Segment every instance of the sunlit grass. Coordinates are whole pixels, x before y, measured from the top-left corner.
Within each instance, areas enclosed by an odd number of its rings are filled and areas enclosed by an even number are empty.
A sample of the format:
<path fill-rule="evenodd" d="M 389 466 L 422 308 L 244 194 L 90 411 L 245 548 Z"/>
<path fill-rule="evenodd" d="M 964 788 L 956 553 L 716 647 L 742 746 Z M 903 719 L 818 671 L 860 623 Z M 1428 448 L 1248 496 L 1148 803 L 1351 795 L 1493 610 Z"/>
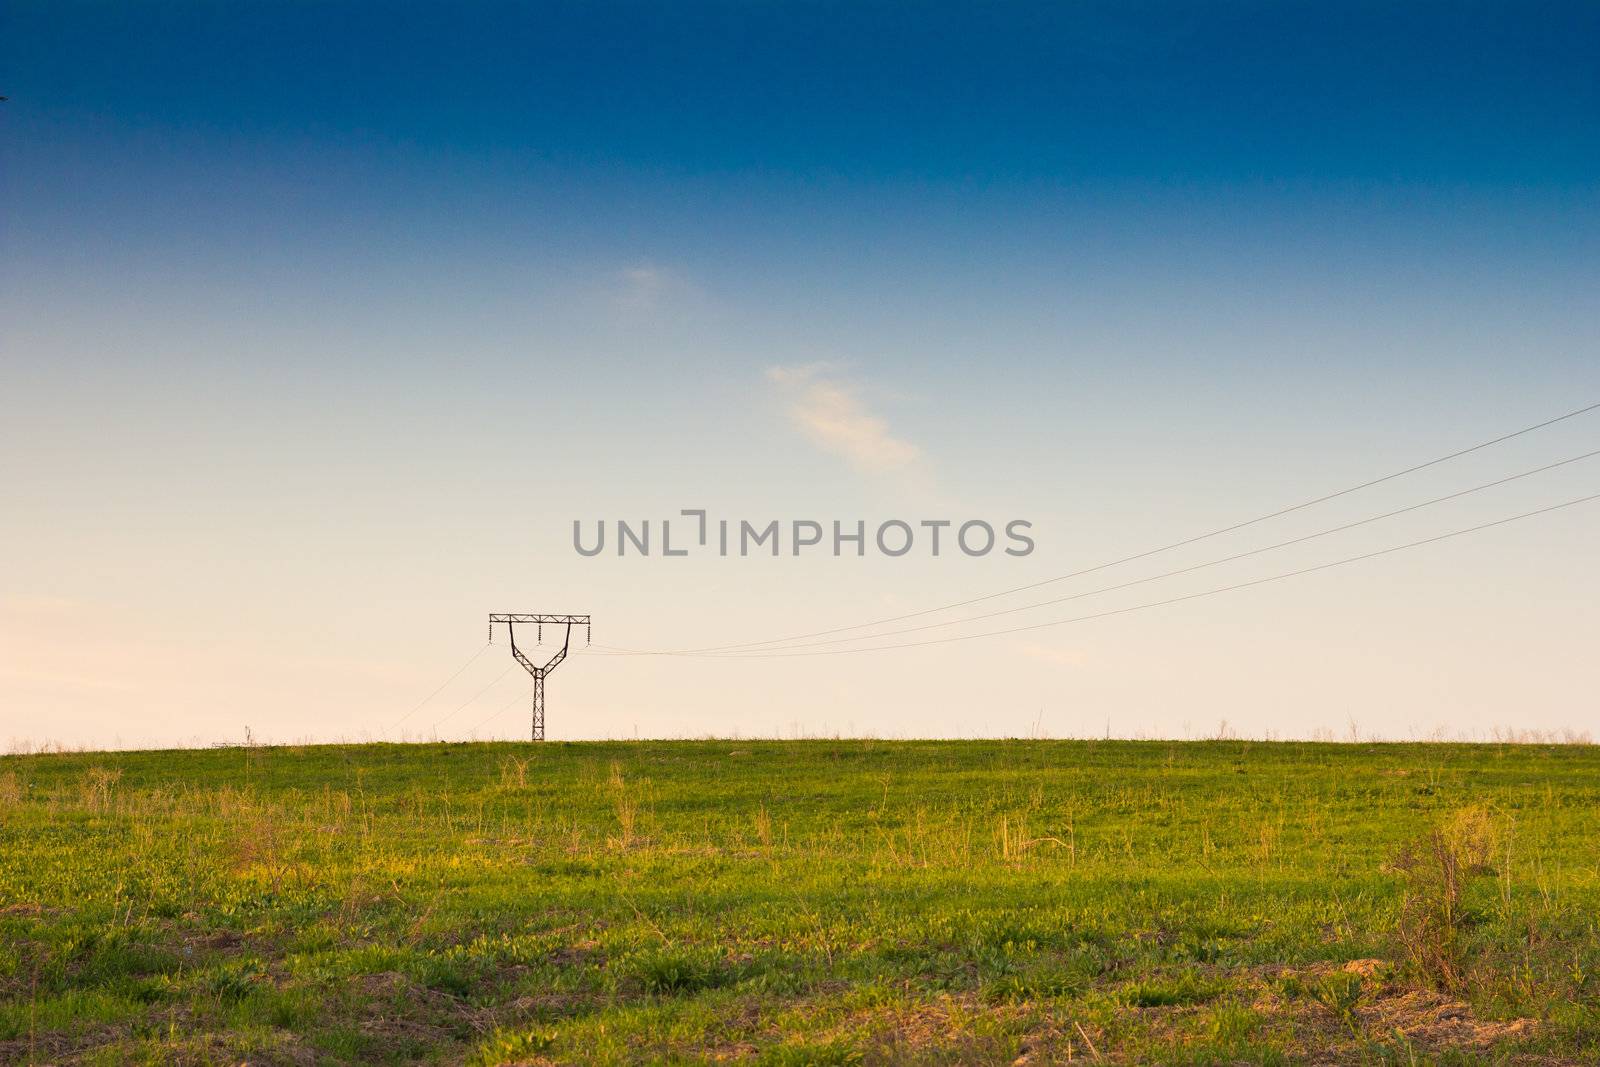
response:
<path fill-rule="evenodd" d="M 1300 1062 L 1596 1062 L 1599 1057 L 1600 756 L 1593 747 L 1114 742 L 735 742 L 369 746 L 0 757 L 0 1061 L 188 1062 L 579 1062 L 742 1059 L 765 1063 L 936 1062 Z M 1468 819 L 1486 843 L 1460 868 L 1456 899 L 1403 847 Z"/>

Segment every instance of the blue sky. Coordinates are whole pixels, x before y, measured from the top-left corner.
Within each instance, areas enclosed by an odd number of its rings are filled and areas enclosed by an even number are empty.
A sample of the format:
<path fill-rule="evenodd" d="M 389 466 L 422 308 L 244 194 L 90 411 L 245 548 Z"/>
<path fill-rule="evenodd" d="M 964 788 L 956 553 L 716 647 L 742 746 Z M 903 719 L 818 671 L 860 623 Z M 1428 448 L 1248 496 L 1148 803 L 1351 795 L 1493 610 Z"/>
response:
<path fill-rule="evenodd" d="M 450 671 L 486 611 L 554 597 L 553 610 L 595 610 L 619 644 L 666 647 L 788 632 L 976 595 L 1289 503 L 1579 406 L 1600 393 L 1599 10 L 1581 4 L 499 5 L 13 3 L 0 22 L 0 283 L 0 437 L 8 462 L 4 586 L 13 661 L 0 683 L 20 738 L 106 741 L 105 692 L 142 711 L 125 736 L 172 741 L 230 732 L 247 717 L 264 736 L 357 736 Z M 1438 567 L 1376 568 L 1362 592 L 1407 606 L 1389 634 L 1327 584 L 1084 637 L 1094 648 L 979 642 L 986 730 L 1084 730 L 1112 717 L 1132 734 L 1230 718 L 1262 733 L 1336 728 L 1376 690 L 1394 694 L 1382 717 L 1411 729 L 1593 719 L 1593 676 L 1562 651 L 1592 624 L 1592 517 L 1516 531 Z M 971 706 L 909 652 L 842 670 L 820 722 L 788 666 L 577 661 L 567 669 L 572 712 L 552 736 L 789 730 L 961 733 Z M 575 560 L 565 537 L 572 517 L 665 515 L 702 504 L 732 515 L 1026 514 L 1043 530 L 1031 560 L 759 568 Z M 1364 665 L 1337 690 L 1290 709 L 1249 663 L 1267 618 L 1286 679 L 1305 679 L 1330 645 L 1354 640 Z M 1594 431 L 1581 423 L 1374 502 L 1377 510 L 1582 450 Z M 817 418 L 844 422 L 913 461 L 889 475 L 814 433 Z M 1449 517 L 1466 524 L 1587 487 L 1583 468 Z M 1499 599 L 1494 656 L 1450 628 L 1475 612 L 1462 573 Z M 70 618 L 105 620 L 106 660 L 83 655 Z M 1532 708 L 1507 705 L 1531 671 L 1543 678 Z M 115 649 L 129 637 L 151 646 L 119 667 Z"/>
<path fill-rule="evenodd" d="M 1589 50 L 1600 16 L 1587 4 L 1043 4 L 1039 5 L 741 4 L 428 5 L 185 2 L 137 5 L 14 4 L 10 19 L 12 93 L 58 116 L 211 141 L 222 152 L 247 140 L 292 162 L 295 152 L 368 145 L 549 166 L 557 177 L 587 168 L 661 178 L 758 174 L 911 183 L 1148 180 L 1164 184 L 1311 180 L 1580 187 L 1592 177 L 1597 89 Z"/>

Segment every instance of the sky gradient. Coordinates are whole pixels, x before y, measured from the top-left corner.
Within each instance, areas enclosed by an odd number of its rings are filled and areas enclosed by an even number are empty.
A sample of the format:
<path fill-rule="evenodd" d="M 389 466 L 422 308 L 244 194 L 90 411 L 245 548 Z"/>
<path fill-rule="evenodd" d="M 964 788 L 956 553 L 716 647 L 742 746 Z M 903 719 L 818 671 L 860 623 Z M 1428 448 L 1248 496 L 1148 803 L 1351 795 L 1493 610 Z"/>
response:
<path fill-rule="evenodd" d="M 597 642 L 653 650 L 743 642 L 928 608 L 1080 569 L 1324 494 L 1600 400 L 1600 9 L 1581 4 L 506 5 L 20 3 L 0 20 L 0 455 L 0 741 L 99 746 L 338 738 L 522 734 L 527 685 L 498 644 L 410 717 L 403 715 L 480 647 L 489 611 L 592 612 Z M 812 659 L 575 656 L 550 679 L 550 737 L 814 734 L 1211 735 L 1483 734 L 1498 729 L 1599 730 L 1600 506 L 1590 505 L 1319 575 L 1136 614 L 945 646 Z M 580 559 L 570 546 L 572 520 L 669 518 L 694 506 L 731 519 L 1027 518 L 1039 546 L 1029 558 Z M 1600 448 L 1597 413 L 1321 507 L 1046 592 L 1074 592 L 1272 544 Z M 1599 459 L 1276 553 L 1028 615 L 1045 621 L 1241 581 L 1476 524 L 1600 490 Z"/>

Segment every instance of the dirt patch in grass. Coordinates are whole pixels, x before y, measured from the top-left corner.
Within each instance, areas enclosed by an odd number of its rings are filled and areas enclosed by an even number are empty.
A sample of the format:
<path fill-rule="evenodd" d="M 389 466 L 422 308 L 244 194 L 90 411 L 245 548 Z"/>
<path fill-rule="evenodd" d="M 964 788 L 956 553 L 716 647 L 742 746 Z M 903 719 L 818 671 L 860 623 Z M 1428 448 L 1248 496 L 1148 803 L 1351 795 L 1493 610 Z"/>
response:
<path fill-rule="evenodd" d="M 76 1052 L 104 1044 L 115 1039 L 117 1031 L 107 1026 L 83 1035 L 71 1035 L 60 1032 L 41 1032 L 33 1036 L 0 1041 L 0 1063 L 9 1064 L 63 1062 Z"/>
<path fill-rule="evenodd" d="M 1509 1039 L 1523 1040 L 1533 1036 L 1537 1026 L 1534 1020 L 1523 1018 L 1506 1021 L 1488 1021 L 1477 1019 L 1466 1004 L 1435 993 L 1413 992 L 1381 999 L 1360 1014 L 1375 1028 L 1397 1032 L 1428 1050 L 1463 1049 L 1483 1049 Z"/>
<path fill-rule="evenodd" d="M 1290 1061 L 1332 1065 L 1372 1063 L 1378 1047 L 1431 1059 L 1451 1053 L 1495 1053 L 1498 1062 L 1544 1067 L 1577 1067 L 1579 1061 L 1518 1050 L 1537 1035 L 1538 1024 L 1532 1019 L 1490 1020 L 1478 1018 L 1468 1004 L 1436 992 L 1407 989 L 1389 980 L 1395 969 L 1385 961 L 1368 959 L 1280 972 L 1275 976 L 1223 972 L 1216 976 L 1230 987 L 1214 1002 L 1118 1007 L 1114 1021 L 1102 1026 L 1092 1021 L 1098 1012 L 1085 1003 L 1055 1000 L 992 1005 L 976 994 L 953 994 L 913 1005 L 858 1010 L 817 1037 L 825 1044 L 850 1044 L 861 1052 L 863 1063 L 1000 1062 L 1029 1065 L 1071 1062 L 1126 1064 L 1161 1062 L 1165 1056 L 1192 1052 L 1209 1042 L 1221 1062 L 1230 1062 L 1228 1046 L 1214 1037 L 1218 1009 L 1247 1010 L 1255 1016 L 1254 1034 L 1231 1052 L 1242 1062 L 1252 1059 L 1251 1049 L 1275 1049 Z M 1284 976 L 1307 983 L 1333 975 L 1353 983 L 1355 991 L 1347 1017 L 1313 996 L 1283 996 Z"/>
<path fill-rule="evenodd" d="M 1485 1052 L 1492 1049 L 1506 1057 L 1503 1062 L 1549 1065 L 1579 1062 L 1529 1054 L 1518 1055 L 1517 1046 L 1537 1036 L 1538 1024 L 1534 1019 L 1490 1020 L 1478 1018 L 1469 1004 L 1436 991 L 1408 988 L 1394 981 L 1395 967 L 1387 961 L 1369 958 L 1279 971 L 1275 982 L 1261 988 L 1254 1007 L 1268 1018 L 1291 1021 L 1298 1044 L 1315 1062 L 1333 1064 L 1370 1061 L 1373 1044 L 1405 1049 L 1430 1058 L 1453 1052 Z"/>
<path fill-rule="evenodd" d="M 0 1042 L 0 1063 L 69 1064 L 83 1062 L 156 1062 L 182 1067 L 232 1063 L 246 1063 L 263 1067 L 299 1067 L 319 1062 L 318 1055 L 294 1034 L 281 1029 L 250 1035 L 247 1042 L 228 1032 L 193 1035 L 190 1013 L 178 1009 L 170 1015 L 177 1037 L 170 1039 L 137 1037 L 128 1026 L 103 1026 L 78 1034 L 42 1032 L 32 1037 Z"/>
<path fill-rule="evenodd" d="M 417 982 L 408 975 L 393 970 L 360 976 L 354 980 L 355 988 L 365 1001 L 368 1012 L 390 1005 L 403 1005 L 412 1010 L 407 1014 L 422 1014 L 465 1021 L 475 1021 L 479 1013 L 461 999 Z M 371 1019 L 363 1021 L 364 1028 Z M 380 1017 L 387 1017 L 387 1013 L 380 1013 Z"/>
<path fill-rule="evenodd" d="M 777 1018 L 752 999 L 736 1017 L 721 1020 L 726 1040 L 698 1047 L 635 1046 L 660 1054 L 673 1053 L 716 1062 L 910 1064 L 1010 1063 L 1018 1067 L 1062 1063 L 1147 1064 L 1209 1056 L 1217 1063 L 1258 1062 L 1265 1056 L 1329 1067 L 1380 1062 L 1410 1053 L 1425 1063 L 1454 1052 L 1494 1056 L 1497 1063 L 1530 1067 L 1575 1067 L 1580 1062 L 1520 1050 L 1538 1031 L 1532 1019 L 1497 1021 L 1477 1018 L 1469 1005 L 1439 993 L 1404 988 L 1390 981 L 1395 968 L 1380 959 L 1292 968 L 1207 972 L 1222 991 L 1214 999 L 1137 1006 L 1109 988 L 1084 999 L 1049 998 L 996 1004 L 975 990 L 840 1009 L 838 991 L 802 1002 L 787 1002 Z M 1285 994 L 1285 978 L 1305 985 L 1334 976 L 1352 989 L 1345 1013 L 1307 993 Z M 793 1014 L 833 1017 L 827 1025 L 795 1031 Z M 1243 1031 L 1229 1038 L 1228 1020 L 1243 1020 Z M 523 1010 L 550 1006 L 532 997 Z"/>
<path fill-rule="evenodd" d="M 34 917 L 41 916 L 47 913 L 47 909 L 38 903 L 30 902 L 17 902 L 0 907 L 0 917 Z"/>
<path fill-rule="evenodd" d="M 323 1061 L 316 1051 L 301 1043 L 294 1034 L 275 1029 L 267 1039 L 253 1036 L 247 1045 L 231 1038 L 226 1034 L 211 1034 L 182 1039 L 178 1042 L 160 1045 L 159 1062 L 177 1067 L 202 1067 L 222 1063 L 237 1063 L 265 1067 L 308 1067 Z"/>
<path fill-rule="evenodd" d="M 1042 1053 L 1047 1057 L 1039 1062 L 1054 1062 L 1051 1053 L 1062 1050 L 1058 1023 L 1031 1003 L 989 1005 L 976 993 L 945 994 L 931 1000 L 869 1007 L 851 1011 L 836 1024 L 806 1038 L 801 1048 L 852 1048 L 861 1054 L 858 1062 L 870 1064 L 897 1063 L 1008 1063 L 1019 1050 L 1025 1063 L 1029 1054 Z"/>

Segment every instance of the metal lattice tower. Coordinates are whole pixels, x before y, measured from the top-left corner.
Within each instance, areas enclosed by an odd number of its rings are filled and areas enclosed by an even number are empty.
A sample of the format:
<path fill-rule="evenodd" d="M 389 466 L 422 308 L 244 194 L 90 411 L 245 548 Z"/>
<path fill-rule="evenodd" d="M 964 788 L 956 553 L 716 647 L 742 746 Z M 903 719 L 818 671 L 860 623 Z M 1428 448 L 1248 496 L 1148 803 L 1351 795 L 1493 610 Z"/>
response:
<path fill-rule="evenodd" d="M 591 618 L 586 615 L 499 614 L 490 614 L 489 619 L 489 637 L 492 644 L 494 626 L 498 623 L 506 624 L 513 656 L 534 679 L 531 719 L 531 741 L 543 741 L 545 736 L 545 679 L 567 656 L 570 644 L 572 626 L 581 624 L 585 630 L 585 644 L 589 641 Z M 515 623 L 534 624 L 537 628 L 538 641 L 542 642 L 542 629 L 544 624 L 565 625 L 563 642 L 559 651 L 541 666 L 529 659 L 517 646 L 514 629 Z"/>

